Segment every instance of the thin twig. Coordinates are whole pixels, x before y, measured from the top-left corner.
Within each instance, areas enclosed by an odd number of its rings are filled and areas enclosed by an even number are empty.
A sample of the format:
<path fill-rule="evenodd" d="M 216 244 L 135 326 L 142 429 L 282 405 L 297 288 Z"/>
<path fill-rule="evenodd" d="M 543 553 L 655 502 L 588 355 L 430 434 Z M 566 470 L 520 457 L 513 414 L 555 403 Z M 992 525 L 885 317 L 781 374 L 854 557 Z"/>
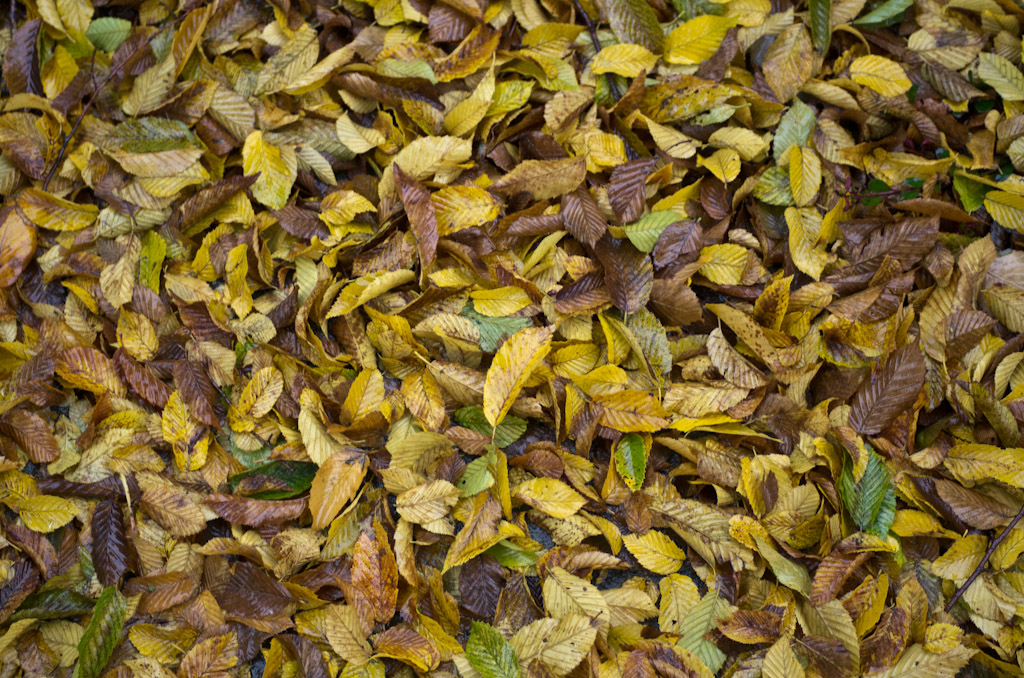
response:
<path fill-rule="evenodd" d="M 599 40 L 596 27 L 590 16 L 582 6 L 579 0 L 573 0 L 576 10 L 583 18 L 588 30 L 594 48 L 596 53 L 601 51 L 600 41 Z M 606 74 L 607 81 L 612 94 L 617 103 L 623 97 L 610 73 Z"/>
<path fill-rule="evenodd" d="M 75 134 L 100 93 L 132 58 L 142 49 L 149 46 L 154 39 L 163 32 L 183 20 L 188 15 L 183 15 L 164 25 L 148 38 L 137 46 L 119 65 L 111 69 L 108 75 L 98 88 L 94 88 L 90 96 L 69 133 L 64 139 L 57 155 L 45 178 L 42 189 L 46 190 L 53 176 L 60 164 L 71 140 Z M 95 58 L 95 49 L 93 55 Z"/>
<path fill-rule="evenodd" d="M 945 607 L 945 611 L 949 612 L 966 591 L 973 583 L 982 572 L 996 548 L 1003 542 L 1010 532 L 1024 516 L 1024 504 L 1001 534 L 992 541 L 984 556 L 965 583 L 959 587 Z"/>

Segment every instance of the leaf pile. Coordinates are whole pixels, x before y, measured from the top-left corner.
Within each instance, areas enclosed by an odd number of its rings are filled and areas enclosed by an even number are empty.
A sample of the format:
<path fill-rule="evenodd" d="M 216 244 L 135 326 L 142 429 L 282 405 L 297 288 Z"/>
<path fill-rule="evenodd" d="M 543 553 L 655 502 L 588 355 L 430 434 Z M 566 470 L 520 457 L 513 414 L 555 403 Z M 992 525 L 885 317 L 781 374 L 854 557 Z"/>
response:
<path fill-rule="evenodd" d="M 0 114 L 0 674 L 86 678 L 374 678 L 421 675 L 470 678 L 889 677 L 1016 676 L 1024 664 L 1024 272 L 1024 74 L 1021 70 L 1023 9 L 1009 0 L 183 0 L 19 0 L 2 20 Z"/>

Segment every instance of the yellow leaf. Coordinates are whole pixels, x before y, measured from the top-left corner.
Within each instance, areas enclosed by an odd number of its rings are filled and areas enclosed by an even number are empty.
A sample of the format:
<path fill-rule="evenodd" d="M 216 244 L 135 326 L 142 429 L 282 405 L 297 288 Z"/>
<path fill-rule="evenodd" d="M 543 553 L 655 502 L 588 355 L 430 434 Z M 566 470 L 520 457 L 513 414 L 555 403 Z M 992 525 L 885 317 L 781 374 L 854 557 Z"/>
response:
<path fill-rule="evenodd" d="M 932 562 L 931 571 L 938 576 L 960 582 L 966 579 L 983 560 L 988 543 L 988 539 L 983 535 L 976 534 L 967 536 L 953 542 L 948 550 Z"/>
<path fill-rule="evenodd" d="M 428 370 L 423 370 L 407 377 L 402 383 L 401 392 L 406 406 L 409 410 L 428 430 L 439 431 L 444 424 L 446 413 L 443 395 L 435 379 Z"/>
<path fill-rule="evenodd" d="M 43 533 L 49 533 L 67 524 L 77 515 L 78 511 L 74 503 L 61 497 L 49 495 L 38 495 L 22 500 L 18 506 L 18 513 L 26 527 L 36 532 Z"/>
<path fill-rule="evenodd" d="M 476 87 L 470 96 L 458 103 L 445 115 L 444 122 L 445 129 L 452 135 L 461 137 L 471 134 L 480 122 L 485 117 L 493 99 L 495 90 L 495 76 L 493 67 Z"/>
<path fill-rule="evenodd" d="M 717 151 L 707 158 L 697 157 L 697 163 L 698 167 L 706 167 L 713 175 L 724 183 L 728 183 L 735 179 L 739 174 L 741 167 L 741 158 L 736 150 L 729 148 L 724 148 Z"/>
<path fill-rule="evenodd" d="M 384 270 L 371 273 L 347 285 L 338 296 L 328 313 L 327 318 L 333 318 L 350 313 L 360 306 L 394 288 L 413 281 L 417 277 L 413 271 L 405 269 L 394 271 Z"/>
<path fill-rule="evenodd" d="M 257 78 L 255 95 L 271 94 L 291 85 L 301 88 L 303 84 L 302 77 L 309 72 L 316 63 L 319 51 L 318 32 L 305 23 L 286 44 L 265 63 Z"/>
<path fill-rule="evenodd" d="M 297 159 L 293 148 L 276 146 L 266 141 L 262 131 L 253 131 L 248 136 L 242 149 L 243 171 L 246 176 L 259 175 L 251 189 L 253 196 L 261 203 L 271 209 L 282 209 L 287 201 L 297 174 Z"/>
<path fill-rule="evenodd" d="M 634 44 L 624 43 L 603 48 L 594 58 L 591 63 L 591 70 L 596 74 L 613 73 L 627 77 L 636 77 L 642 72 L 650 71 L 658 61 L 658 57 L 643 46 Z"/>
<path fill-rule="evenodd" d="M 313 390 L 305 389 L 300 397 L 300 413 L 298 419 L 298 426 L 301 438 L 307 454 L 314 463 L 321 465 L 335 454 L 342 451 L 343 445 L 328 432 L 317 410 L 322 411 L 322 407 L 319 403 L 319 398 Z"/>
<path fill-rule="evenodd" d="M 209 435 L 203 435 L 203 429 L 188 411 L 178 391 L 174 391 L 168 399 L 161 416 L 161 431 L 165 441 L 171 443 L 179 469 L 186 470 L 197 470 L 205 464 L 209 447 Z"/>
<path fill-rule="evenodd" d="M 610 622 L 610 613 L 608 603 L 596 586 L 568 572 L 560 567 L 552 567 L 543 583 L 543 594 L 545 611 L 552 617 L 561 618 L 570 615 L 579 615 L 589 617 L 600 622 Z"/>
<path fill-rule="evenodd" d="M 560 619 L 546 618 L 534 622 L 520 629 L 509 641 L 515 652 L 521 665 L 528 666 L 537 659 L 556 676 L 564 676 L 578 666 L 589 652 L 596 639 L 599 622 L 588 617 L 579 615 L 569 615 Z"/>
<path fill-rule="evenodd" d="M 100 274 L 100 287 L 108 301 L 114 308 L 119 308 L 132 300 L 134 290 L 138 275 L 138 268 L 141 252 L 141 240 L 134 235 L 127 235 L 124 253 L 116 263 L 106 266 Z"/>
<path fill-rule="evenodd" d="M 363 127 L 354 123 L 349 117 L 347 113 L 343 113 L 336 121 L 336 132 L 339 139 L 344 146 L 355 153 L 365 153 L 379 146 L 385 142 L 385 136 L 375 129 Z"/>
<path fill-rule="evenodd" d="M 671 64 L 699 64 L 714 55 L 728 31 L 735 23 L 733 19 L 707 14 L 689 20 L 672 31 L 666 39 L 665 50 L 665 61 Z"/>
<path fill-rule="evenodd" d="M 520 287 L 508 286 L 489 290 L 478 290 L 470 293 L 474 309 L 482 315 L 490 317 L 508 317 L 532 304 L 530 297 Z"/>
<path fill-rule="evenodd" d="M 662 579 L 659 584 L 661 597 L 659 611 L 659 627 L 663 632 L 674 633 L 681 633 L 684 627 L 684 623 L 690 612 L 700 602 L 701 598 L 698 588 L 691 578 L 677 574 L 670 574 Z"/>
<path fill-rule="evenodd" d="M 39 631 L 46 645 L 57 657 L 60 666 L 65 668 L 73 666 L 78 657 L 78 651 L 77 647 L 84 633 L 84 627 L 77 623 L 63 620 L 53 620 L 40 626 Z"/>
<path fill-rule="evenodd" d="M 672 127 L 660 124 L 648 118 L 644 118 L 653 140 L 660 150 L 674 158 L 685 160 L 694 156 L 700 143 Z M 656 205 L 653 210 L 658 210 L 660 205 Z M 683 203 L 685 208 L 685 199 Z"/>
<path fill-rule="evenodd" d="M 58 231 L 78 231 L 93 225 L 97 218 L 99 210 L 95 205 L 77 203 L 62 199 L 36 188 L 26 188 L 20 195 L 17 202 L 18 206 L 30 222 L 41 228 Z"/>
<path fill-rule="evenodd" d="M 762 667 L 762 675 L 766 678 L 803 678 L 805 672 L 791 646 L 788 637 L 782 637 L 767 650 Z"/>
<path fill-rule="evenodd" d="M 355 607 L 348 605 L 330 605 L 325 609 L 324 632 L 331 649 L 346 661 L 356 665 L 364 665 L 371 660 L 372 653 L 360 620 L 358 612 Z"/>
<path fill-rule="evenodd" d="M 995 221 L 1004 227 L 1024 234 L 1024 196 L 998 190 L 987 192 L 984 201 L 984 206 Z"/>
<path fill-rule="evenodd" d="M 623 540 L 624 545 L 643 567 L 657 574 L 668 575 L 678 572 L 686 558 L 685 552 L 681 549 L 665 534 L 656 530 L 650 530 L 641 536 L 633 535 L 626 535 Z"/>
<path fill-rule="evenodd" d="M 233 429 L 240 432 L 252 431 L 257 420 L 270 412 L 283 392 L 284 382 L 280 371 L 271 365 L 257 371 L 245 386 L 237 403 L 230 406 L 228 413 L 228 420 Z"/>
<path fill-rule="evenodd" d="M 118 317 L 117 334 L 119 343 L 132 357 L 141 362 L 149 361 L 154 357 L 159 348 L 159 340 L 152 322 L 144 315 L 121 310 Z"/>
<path fill-rule="evenodd" d="M 849 69 L 851 77 L 854 81 L 871 89 L 885 97 L 894 97 L 906 92 L 911 88 L 912 84 L 901 66 L 892 60 L 876 55 L 870 55 L 857 58 L 850 65 Z"/>
<path fill-rule="evenodd" d="M 424 525 L 444 519 L 459 499 L 460 491 L 448 481 L 439 479 L 419 485 L 400 494 L 396 499 L 396 508 L 400 516 L 409 522 L 415 524 Z"/>
<path fill-rule="evenodd" d="M 248 274 L 248 255 L 249 247 L 245 242 L 233 248 L 228 254 L 225 270 L 225 275 L 230 304 L 232 309 L 239 318 L 243 318 L 253 309 L 253 300 L 247 280 Z"/>
<path fill-rule="evenodd" d="M 960 645 L 964 635 L 964 630 L 950 623 L 935 623 L 928 626 L 925 635 L 924 648 L 928 651 L 933 653 L 940 654 L 953 650 Z"/>
<path fill-rule="evenodd" d="M 761 161 L 767 156 L 771 139 L 770 135 L 761 135 L 747 128 L 729 126 L 721 128 L 712 133 L 708 141 L 711 146 L 721 148 L 729 148 L 736 151 L 742 161 Z"/>
<path fill-rule="evenodd" d="M 805 206 L 811 204 L 816 197 L 822 181 L 821 164 L 817 155 L 810 147 L 802 147 L 794 145 L 790 148 L 789 168 L 790 187 L 794 200 L 798 206 Z"/>
<path fill-rule="evenodd" d="M 446 186 L 430 195 L 434 207 L 439 236 L 445 236 L 464 229 L 476 226 L 482 226 L 494 220 L 500 214 L 500 203 L 492 194 L 477 186 L 469 185 Z"/>
<path fill-rule="evenodd" d="M 130 116 L 137 116 L 151 111 L 159 107 L 172 88 L 177 74 L 176 62 L 172 53 L 168 53 L 165 58 L 135 78 L 131 92 L 123 99 L 122 106 L 125 113 Z"/>
<path fill-rule="evenodd" d="M 1009 60 L 997 54 L 987 52 L 983 52 L 978 55 L 978 64 L 977 75 L 995 90 L 1005 101 L 1019 101 L 1024 100 L 1024 74 Z"/>
<path fill-rule="evenodd" d="M 517 486 L 514 494 L 516 498 L 555 518 L 567 518 L 575 514 L 586 504 L 586 500 L 576 491 L 561 481 L 550 478 L 542 477 L 527 481 Z"/>
<path fill-rule="evenodd" d="M 700 270 L 701 274 L 713 283 L 723 285 L 736 285 L 740 283 L 747 264 L 748 256 L 748 250 L 739 245 L 727 243 L 702 248 L 699 260 L 703 265 Z"/>
<path fill-rule="evenodd" d="M 785 214 L 786 223 L 789 227 L 789 249 L 795 267 L 815 280 L 819 280 L 826 266 L 835 259 L 835 255 L 826 252 L 820 237 L 823 221 L 819 212 L 813 207 L 800 209 L 791 207 L 786 209 Z"/>
<path fill-rule="evenodd" d="M 645 392 L 627 389 L 612 393 L 595 395 L 594 400 L 601 408 L 601 423 L 620 432 L 655 432 L 667 426 L 669 422 L 667 418 L 668 414 L 656 398 Z"/>
<path fill-rule="evenodd" d="M 283 88 L 288 94 L 297 95 L 313 91 L 323 86 L 330 77 L 340 68 L 352 60 L 356 53 L 355 48 L 351 45 L 346 45 L 328 54 L 324 59 L 323 59 L 307 70 L 302 71 L 293 79 L 285 79 Z M 305 58 L 306 52 L 300 53 L 300 58 Z M 274 84 L 267 84 L 271 87 L 277 86 Z"/>
<path fill-rule="evenodd" d="M 310 491 L 310 511 L 313 518 L 313 529 L 320 530 L 329 525 L 345 505 L 356 495 L 366 471 L 366 456 L 340 452 L 331 455 L 324 460 L 313 479 Z"/>
<path fill-rule="evenodd" d="M 505 341 L 497 351 L 487 372 L 483 395 L 483 407 L 485 416 L 492 426 L 497 426 L 504 418 L 531 374 L 550 350 L 551 339 L 554 331 L 553 327 L 535 327 L 521 330 Z"/>

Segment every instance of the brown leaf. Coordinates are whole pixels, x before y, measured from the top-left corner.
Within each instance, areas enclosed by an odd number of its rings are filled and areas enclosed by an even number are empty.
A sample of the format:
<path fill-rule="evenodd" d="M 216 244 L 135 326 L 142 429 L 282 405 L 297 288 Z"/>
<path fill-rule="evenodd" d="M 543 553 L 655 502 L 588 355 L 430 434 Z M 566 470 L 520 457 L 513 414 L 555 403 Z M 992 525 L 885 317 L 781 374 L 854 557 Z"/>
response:
<path fill-rule="evenodd" d="M 383 526 L 378 521 L 374 521 L 372 529 L 362 531 L 356 542 L 353 553 L 353 561 L 350 579 L 351 584 L 345 588 L 346 596 L 351 604 L 359 611 L 365 628 L 372 627 L 372 622 L 387 622 L 394 616 L 397 602 L 398 569 L 396 561 Z"/>
<path fill-rule="evenodd" d="M 875 368 L 870 377 L 852 398 L 849 422 L 853 429 L 864 434 L 876 434 L 884 429 L 903 411 L 911 407 L 916 400 L 925 379 L 925 365 L 923 355 L 918 344 L 910 344 L 897 349 L 880 365 Z"/>
<path fill-rule="evenodd" d="M 666 325 L 685 326 L 700 322 L 703 316 L 703 310 L 697 296 L 689 286 L 676 278 L 670 279 L 658 279 L 653 282 L 650 301 L 650 308 Z"/>
<path fill-rule="evenodd" d="M 216 636 L 200 641 L 187 652 L 182 659 L 178 671 L 179 678 L 228 678 L 233 674 L 229 670 L 238 664 L 238 644 L 236 634 L 229 633 L 224 635 Z"/>
<path fill-rule="evenodd" d="M 834 599 L 839 593 L 845 583 L 855 570 L 871 557 L 871 553 L 845 554 L 833 552 L 819 564 L 812 583 L 810 601 L 815 605 L 823 605 Z"/>
<path fill-rule="evenodd" d="M 6 538 L 28 556 L 37 566 L 44 579 L 48 579 L 57 573 L 58 565 L 56 551 L 45 535 L 30 530 L 23 526 L 9 523 L 6 527 Z"/>
<path fill-rule="evenodd" d="M 43 22 L 39 18 L 26 21 L 15 31 L 4 53 L 2 73 L 7 88 L 11 94 L 26 93 L 37 95 L 44 95 L 44 91 L 41 83 L 37 47 L 38 35 Z"/>
<path fill-rule="evenodd" d="M 613 302 L 618 309 L 625 313 L 633 313 L 645 306 L 651 295 L 654 283 L 653 274 L 653 266 L 649 257 L 645 254 L 640 252 L 627 240 L 620 240 L 605 234 L 595 248 L 595 253 L 605 271 L 605 280 Z"/>
<path fill-rule="evenodd" d="M 430 192 L 421 184 L 395 164 L 394 169 L 395 180 L 412 230 L 416 237 L 422 271 L 427 272 L 434 263 L 439 238 L 436 217 L 433 203 L 430 198 Z"/>
<path fill-rule="evenodd" d="M 574 191 L 563 196 L 561 205 L 566 229 L 578 240 L 588 246 L 593 247 L 607 230 L 607 220 L 598 205 L 585 186 L 581 186 Z"/>
<path fill-rule="evenodd" d="M 301 208 L 295 205 L 289 205 L 272 213 L 284 230 L 298 238 L 309 241 L 314 237 L 325 238 L 329 236 L 329 231 L 325 223 L 320 219 L 315 211 Z"/>
<path fill-rule="evenodd" d="M 11 567 L 11 571 L 7 580 L 0 588 L 0 623 L 6 622 L 24 600 L 39 587 L 39 570 L 27 559 L 19 559 Z"/>
<path fill-rule="evenodd" d="M 60 449 L 51 431 L 51 425 L 44 421 L 40 415 L 34 412 L 22 409 L 15 409 L 0 417 L 0 432 L 8 436 L 16 442 L 34 463 L 48 463 L 57 460 L 60 455 Z"/>
<path fill-rule="evenodd" d="M 243 561 L 237 563 L 229 580 L 222 590 L 216 592 L 217 599 L 226 613 L 245 619 L 255 619 L 266 616 L 274 616 L 286 611 L 296 604 L 296 599 L 282 583 L 271 577 L 262 569 L 248 562 Z"/>
<path fill-rule="evenodd" d="M 774 642 L 781 635 L 783 619 L 780 615 L 768 610 L 737 610 L 727 618 L 718 621 L 718 628 L 726 637 L 739 643 L 750 644 Z"/>
<path fill-rule="evenodd" d="M 26 266 L 33 256 L 36 249 L 36 228 L 22 217 L 17 209 L 10 207 L 4 210 L 0 210 L 0 217 L 3 221 L 0 225 L 0 287 L 8 287 L 16 282 Z"/>
<path fill-rule="evenodd" d="M 236 194 L 249 188 L 257 179 L 256 175 L 249 176 L 235 175 L 216 182 L 196 193 L 183 202 L 179 209 L 181 221 L 181 229 L 186 232 L 194 226 L 204 220 L 213 212 Z"/>
<path fill-rule="evenodd" d="M 203 502 L 216 513 L 230 523 L 257 527 L 265 525 L 281 523 L 297 518 L 306 510 L 308 501 L 305 497 L 287 500 L 265 500 L 221 494 L 211 494 Z"/>
<path fill-rule="evenodd" d="M 220 418 L 215 408 L 219 394 L 216 388 L 201 366 L 189 360 L 177 360 L 173 366 L 174 383 L 190 413 L 197 421 L 216 428 L 220 428 Z"/>
<path fill-rule="evenodd" d="M 657 161 L 651 160 L 637 160 L 617 167 L 612 171 L 608 190 L 609 200 L 613 211 L 621 224 L 636 221 L 644 213 L 646 206 L 646 199 L 645 182 L 647 177 L 654 169 Z"/>
<path fill-rule="evenodd" d="M 126 595 L 141 595 L 137 609 L 140 614 L 151 614 L 163 611 L 188 600 L 195 591 L 196 582 L 184 572 L 176 571 L 131 579 L 125 583 L 123 591 Z"/>
<path fill-rule="evenodd" d="M 93 539 L 92 554 L 98 580 L 105 586 L 117 586 L 127 570 L 129 556 L 127 538 L 121 507 L 116 501 L 108 500 L 98 503 L 92 517 L 91 530 Z"/>
<path fill-rule="evenodd" d="M 156 377 L 148 367 L 137 362 L 129 356 L 123 348 L 119 348 L 114 352 L 113 362 L 118 373 L 131 389 L 152 406 L 161 409 L 165 406 L 173 390 L 162 381 Z"/>

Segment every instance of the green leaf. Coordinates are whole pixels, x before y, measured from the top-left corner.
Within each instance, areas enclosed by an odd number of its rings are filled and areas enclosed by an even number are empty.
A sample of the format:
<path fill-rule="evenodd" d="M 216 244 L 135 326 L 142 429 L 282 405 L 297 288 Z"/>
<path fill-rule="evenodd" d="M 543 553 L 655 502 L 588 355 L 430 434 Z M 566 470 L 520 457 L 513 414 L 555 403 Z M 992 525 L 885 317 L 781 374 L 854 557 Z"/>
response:
<path fill-rule="evenodd" d="M 481 334 L 480 344 L 481 350 L 492 353 L 497 351 L 504 340 L 521 330 L 533 326 L 533 321 L 529 318 L 489 317 L 481 315 L 473 309 L 471 304 L 467 304 L 460 314 L 470 319 L 477 327 Z"/>
<path fill-rule="evenodd" d="M 883 537 L 887 536 L 895 515 L 895 489 L 891 481 L 888 469 L 881 457 L 868 446 L 869 455 L 868 462 L 860 481 L 854 481 L 851 459 L 847 459 L 840 477 L 839 490 L 847 509 L 854 521 L 861 530 Z"/>
<path fill-rule="evenodd" d="M 466 657 L 470 664 L 480 673 L 483 678 L 520 678 L 520 668 L 513 648 L 498 630 L 487 624 L 479 622 L 473 622 L 466 647 Z"/>
<path fill-rule="evenodd" d="M 642 437 L 634 432 L 622 436 L 616 445 L 614 453 L 614 457 L 617 471 L 631 491 L 638 491 L 642 486 L 644 481 L 647 459 L 647 450 Z"/>
<path fill-rule="evenodd" d="M 536 563 L 539 559 L 539 553 L 519 547 L 506 540 L 503 540 L 485 551 L 486 554 L 494 557 L 504 567 L 517 568 L 530 567 Z"/>
<path fill-rule="evenodd" d="M 74 669 L 72 678 L 97 678 L 113 653 L 115 647 L 119 644 L 126 615 L 126 598 L 114 587 L 106 587 L 95 604 L 92 616 L 78 645 L 79 660 Z"/>
<path fill-rule="evenodd" d="M 809 0 L 810 23 L 812 42 L 815 48 L 824 56 L 828 50 L 831 38 L 831 0 Z"/>
<path fill-rule="evenodd" d="M 953 186 L 963 206 L 964 210 L 969 213 L 973 213 L 983 205 L 986 194 L 992 189 L 988 186 L 975 181 L 957 172 L 953 177 Z"/>
<path fill-rule="evenodd" d="M 815 127 L 816 121 L 814 110 L 798 98 L 794 98 L 792 105 L 782 117 L 776 130 L 773 146 L 773 155 L 777 163 L 781 161 L 792 146 L 802 146 L 806 144 Z"/>
<path fill-rule="evenodd" d="M 460 490 L 463 497 L 474 496 L 490 488 L 495 483 L 495 479 L 488 467 L 496 462 L 496 457 L 493 448 L 487 454 L 476 459 L 468 464 L 465 471 L 456 484 Z M 504 423 L 504 419 L 499 426 L 499 430 Z"/>
<path fill-rule="evenodd" d="M 106 52 L 113 52 L 130 36 L 132 23 L 124 19 L 113 17 L 103 17 L 93 20 L 86 31 L 86 37 L 95 47 Z"/>
<path fill-rule="evenodd" d="M 73 590 L 63 589 L 50 589 L 32 594 L 25 599 L 10 620 L 13 621 L 28 618 L 43 620 L 80 616 L 89 612 L 93 609 L 94 601 L 78 592 Z"/>
<path fill-rule="evenodd" d="M 232 492 L 257 499 L 286 499 L 302 494 L 310 488 L 318 467 L 315 463 L 287 460 L 272 460 L 231 476 L 228 480 Z"/>
<path fill-rule="evenodd" d="M 473 430 L 482 435 L 492 437 L 495 445 L 499 448 L 506 448 L 520 438 L 526 432 L 527 424 L 525 420 L 512 416 L 507 416 L 500 422 L 495 430 L 487 420 L 481 407 L 477 406 L 468 406 L 455 411 L 455 421 L 460 425 Z"/>
<path fill-rule="evenodd" d="M 671 210 L 663 210 L 646 214 L 636 221 L 622 227 L 628 238 L 639 251 L 646 253 L 652 252 L 659 237 L 668 226 L 681 220 L 679 214 Z"/>
<path fill-rule="evenodd" d="M 130 153 L 151 153 L 184 149 L 190 147 L 202 148 L 202 144 L 187 126 L 179 120 L 150 117 L 128 119 L 116 126 L 104 140 L 104 145 L 107 150 L 114 151 L 118 150 Z"/>
<path fill-rule="evenodd" d="M 913 0 L 886 0 L 867 14 L 852 22 L 859 25 L 868 24 L 886 24 L 897 19 L 907 9 L 913 4 Z"/>
<path fill-rule="evenodd" d="M 728 602 L 715 591 L 709 591 L 689 613 L 684 620 L 681 631 L 682 636 L 677 643 L 679 647 L 688 650 L 704 662 L 708 669 L 713 673 L 717 673 L 724 663 L 726 656 L 714 643 L 705 637 L 711 630 L 717 627 L 718 620 L 727 616 L 730 612 Z"/>
<path fill-rule="evenodd" d="M 868 187 L 870 192 L 885 192 L 890 190 L 890 186 L 884 181 L 880 179 L 875 178 L 870 181 Z"/>

